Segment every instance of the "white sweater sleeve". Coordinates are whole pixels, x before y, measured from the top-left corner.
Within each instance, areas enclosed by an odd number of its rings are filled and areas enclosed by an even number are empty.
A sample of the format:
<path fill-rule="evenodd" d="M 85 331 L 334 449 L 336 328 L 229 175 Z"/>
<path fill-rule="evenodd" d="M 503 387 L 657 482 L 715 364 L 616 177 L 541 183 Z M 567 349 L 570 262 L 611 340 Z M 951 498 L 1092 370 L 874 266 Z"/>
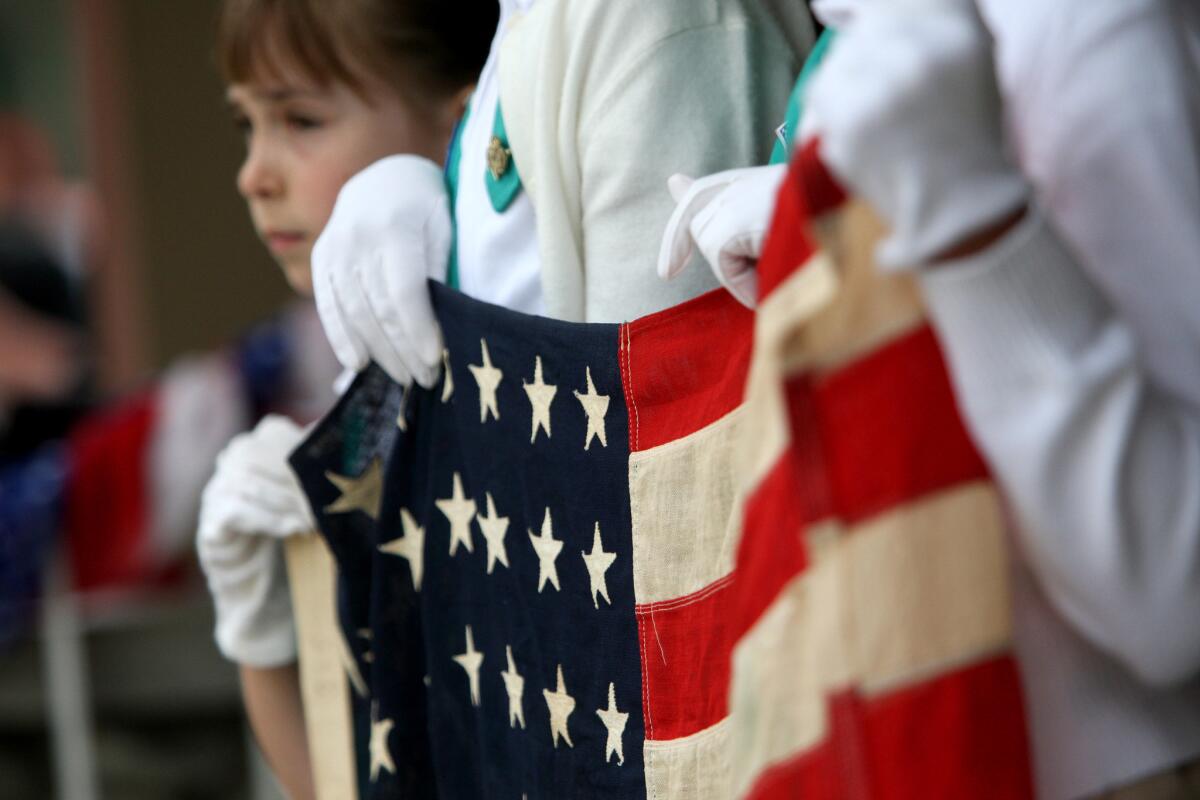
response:
<path fill-rule="evenodd" d="M 928 270 L 921 276 L 933 321 L 941 339 L 967 421 L 1013 506 L 1023 552 L 1053 603 L 1087 637 L 1120 659 L 1148 683 L 1164 685 L 1184 681 L 1200 667 L 1200 434 L 1200 412 L 1149 382 L 1140 364 L 1132 332 L 1081 270 L 1040 213 L 1034 213 L 999 244 L 974 258 Z"/>
<path fill-rule="evenodd" d="M 658 278 L 655 268 L 656 249 L 674 206 L 666 181 L 675 172 L 696 177 L 725 169 L 765 163 L 773 143 L 772 132 L 782 118 L 795 72 L 796 58 L 776 28 L 764 17 L 736 16 L 674 33 L 639 52 L 614 53 L 609 74 L 582 104 L 578 136 L 585 287 L 589 321 L 602 318 L 602 309 L 621 308 L 621 318 L 629 319 L 679 303 L 717 285 L 710 270 L 692 268 L 668 284 Z M 637 12 L 626 23 L 637 25 Z"/>
<path fill-rule="evenodd" d="M 752 166 L 766 161 L 794 79 L 794 57 L 781 38 L 765 25 L 759 29 L 743 18 L 680 32 L 615 65 L 610 77 L 583 108 L 578 135 L 582 191 L 583 264 L 589 320 L 600 318 L 599 309 L 620 308 L 626 320 L 673 305 L 717 286 L 710 270 L 693 268 L 666 284 L 655 273 L 657 247 L 674 206 L 666 181 L 675 172 L 697 177 L 728 168 Z"/>
<path fill-rule="evenodd" d="M 663 309 L 717 285 L 708 269 L 693 269 L 668 284 L 657 277 L 655 266 L 660 240 L 674 206 L 666 181 L 676 171 L 696 176 L 766 161 L 804 52 L 812 42 L 812 23 L 804 4 L 790 0 L 654 0 L 540 0 L 507 31 L 499 59 L 501 103 L 514 159 L 534 207 L 547 315 L 563 319 L 593 322 L 623 321 Z"/>

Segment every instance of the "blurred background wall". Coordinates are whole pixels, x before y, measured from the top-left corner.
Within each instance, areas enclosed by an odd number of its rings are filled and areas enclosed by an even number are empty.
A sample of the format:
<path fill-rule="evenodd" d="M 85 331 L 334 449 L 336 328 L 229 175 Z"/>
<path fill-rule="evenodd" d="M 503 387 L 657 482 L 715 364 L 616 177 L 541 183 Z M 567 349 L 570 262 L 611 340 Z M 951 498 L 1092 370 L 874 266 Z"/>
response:
<path fill-rule="evenodd" d="M 67 174 L 80 177 L 83 169 L 83 144 L 80 124 L 82 113 L 76 88 L 79 76 L 70 31 L 71 3 L 67 0 L 40 0 L 36 3 L 17 0 L 1 0 L 0 5 L 0 108 L 21 110 L 40 121 L 51 136 Z"/>
<path fill-rule="evenodd" d="M 18 110 L 43 126 L 54 144 L 66 176 L 90 181 L 101 194 L 110 248 L 99 297 L 121 310 L 108 320 L 105 309 L 98 309 L 106 329 L 108 361 L 101 364 L 110 385 L 126 385 L 180 353 L 224 342 L 287 297 L 286 286 L 254 235 L 233 181 L 243 146 L 230 121 L 212 51 L 217 0 L 0 0 L 0 107 Z"/>
<path fill-rule="evenodd" d="M 76 269 L 85 300 L 90 358 L 88 438 L 72 430 L 33 463 L 0 460 L 0 799 L 59 797 L 72 799 L 263 798 L 276 796 L 246 735 L 233 669 L 219 657 L 211 640 L 212 610 L 191 558 L 190 530 L 195 498 L 184 504 L 184 530 L 173 539 L 172 565 L 141 584 L 142 572 L 116 585 L 80 586 L 79 569 L 133 534 L 151 540 L 155 532 L 123 530 L 106 514 L 111 487 L 102 482 L 93 491 L 95 509 L 53 508 L 53 527 L 35 528 L 28 507 L 11 508 L 16 486 L 67 495 L 62 474 L 77 452 L 91 452 L 93 473 L 108 481 L 145 470 L 141 451 L 124 451 L 159 376 L 188 353 L 214 353 L 278 310 L 290 298 L 285 283 L 255 236 L 233 182 L 243 146 L 231 122 L 212 52 L 218 0 L 0 0 L 0 115 L 14 115 L 44 134 L 58 171 L 52 205 L 80 234 Z M 36 566 L 39 602 L 28 607 L 3 605 Z M 84 547 L 66 533 L 67 518 L 84 519 Z M 190 477 L 192 496 L 212 463 Z M 135 524 L 148 529 L 151 512 L 143 509 Z"/>
<path fill-rule="evenodd" d="M 114 69 L 116 102 L 127 110 L 125 135 L 111 145 L 126 150 L 117 157 L 129 165 L 140 284 L 144 291 L 149 364 L 158 368 L 185 349 L 210 348 L 229 339 L 287 296 L 285 283 L 255 237 L 244 206 L 234 187 L 234 176 L 242 154 L 242 143 L 232 124 L 213 56 L 213 31 L 218 4 L 212 0 L 77 0 L 81 5 L 93 7 L 86 16 L 112 16 L 100 23 L 115 33 L 91 44 Z M 104 107 L 91 109 L 97 125 L 104 125 Z"/>

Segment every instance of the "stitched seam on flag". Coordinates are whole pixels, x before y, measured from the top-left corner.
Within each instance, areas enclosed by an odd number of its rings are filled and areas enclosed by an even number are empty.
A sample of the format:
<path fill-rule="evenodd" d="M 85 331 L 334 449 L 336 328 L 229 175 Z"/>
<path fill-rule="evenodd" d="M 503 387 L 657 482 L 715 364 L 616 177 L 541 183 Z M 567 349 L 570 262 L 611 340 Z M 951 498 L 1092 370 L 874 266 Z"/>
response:
<path fill-rule="evenodd" d="M 644 616 L 659 610 L 676 610 L 702 601 L 713 594 L 726 588 L 734 579 L 734 573 L 730 573 L 704 588 L 690 595 L 677 599 L 657 602 L 638 606 L 636 614 Z"/>
<path fill-rule="evenodd" d="M 626 327 L 626 362 L 629 379 L 629 385 L 630 399 L 634 414 L 635 450 L 640 449 L 640 413 L 637 405 L 636 392 L 634 388 L 632 374 L 632 332 L 630 327 Z"/>
<path fill-rule="evenodd" d="M 640 441 L 640 420 L 636 400 L 636 394 L 633 387 L 631 357 L 631 324 L 626 323 L 623 327 L 623 335 L 620 346 L 623 365 L 624 379 L 624 387 L 627 403 L 632 413 L 630 432 L 631 451 L 638 452 Z"/>
<path fill-rule="evenodd" d="M 629 438 L 631 455 L 637 450 L 638 432 L 638 413 L 632 386 L 630 362 L 631 338 L 631 324 L 624 323 L 619 336 L 619 362 L 622 366 L 624 391 L 628 409 L 633 410 L 629 422 Z M 639 624 L 639 640 L 642 675 L 642 694 L 645 725 L 648 739 L 653 739 L 653 720 L 651 710 L 649 681 L 646 674 L 647 654 L 645 624 Z M 631 493 L 631 519 L 635 521 L 639 519 L 640 507 L 636 493 Z M 630 485 L 634 484 L 639 470 L 639 464 L 630 458 Z M 631 533 L 631 537 L 638 535 L 635 528 Z"/>
<path fill-rule="evenodd" d="M 694 446 L 694 440 L 720 426 L 735 424 L 747 407 L 746 403 L 742 403 L 728 412 L 699 428 L 678 438 L 630 454 L 631 462 L 641 462 L 653 459 L 662 454 L 666 454 Z"/>
<path fill-rule="evenodd" d="M 641 624 L 639 633 L 641 652 L 643 675 L 642 682 L 644 715 L 646 719 L 647 739 L 653 740 L 653 724 L 649 693 L 649 682 L 646 675 L 646 654 L 645 625 Z"/>

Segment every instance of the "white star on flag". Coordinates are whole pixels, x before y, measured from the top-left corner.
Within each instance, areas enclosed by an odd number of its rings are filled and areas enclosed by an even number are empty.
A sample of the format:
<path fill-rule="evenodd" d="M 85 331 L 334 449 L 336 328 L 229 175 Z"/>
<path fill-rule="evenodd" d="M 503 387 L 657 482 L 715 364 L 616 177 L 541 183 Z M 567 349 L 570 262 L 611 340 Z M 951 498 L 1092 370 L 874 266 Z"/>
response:
<path fill-rule="evenodd" d="M 414 590 L 419 591 L 423 572 L 423 561 L 424 529 L 418 525 L 409 511 L 402 508 L 400 513 L 402 526 L 404 533 L 402 537 L 386 542 L 378 547 L 381 552 L 405 558 L 409 564 Z"/>
<path fill-rule="evenodd" d="M 395 764 L 387 744 L 387 739 L 394 725 L 393 720 L 389 719 L 378 720 L 378 702 L 372 704 L 371 722 L 372 726 L 369 745 L 370 757 L 370 780 L 375 782 L 380 771 L 386 770 L 394 775 L 396 771 Z"/>
<path fill-rule="evenodd" d="M 504 540 L 511 520 L 507 517 L 498 517 L 493 498 L 489 493 L 485 492 L 487 515 L 476 518 L 487 545 L 487 574 L 492 574 L 495 563 L 498 562 L 509 568 L 507 552 Z"/>
<path fill-rule="evenodd" d="M 445 403 L 449 401 L 454 391 L 454 384 L 450 364 L 450 355 L 448 349 L 443 349 L 443 386 L 441 396 L 441 402 Z"/>
<path fill-rule="evenodd" d="M 480 422 L 485 422 L 489 411 L 495 420 L 499 420 L 496 390 L 504 374 L 492 364 L 486 340 L 481 339 L 482 365 L 467 365 L 477 382 L 480 394 Z"/>
<path fill-rule="evenodd" d="M 556 590 L 561 590 L 555 561 L 563 547 L 563 542 L 554 538 L 552 522 L 549 508 L 547 506 L 539 536 L 529 531 L 530 540 L 539 560 L 539 570 L 538 593 L 542 591 L 546 582 L 550 582 Z"/>
<path fill-rule="evenodd" d="M 605 757 L 606 764 L 610 762 L 613 754 L 617 755 L 619 765 L 623 765 L 623 752 L 622 737 L 629 716 L 629 712 L 620 712 L 615 703 L 615 685 L 610 682 L 608 690 L 608 707 L 604 709 L 598 709 L 596 712 L 607 729 L 607 737 Z"/>
<path fill-rule="evenodd" d="M 404 391 L 401 397 L 396 419 L 397 428 L 402 432 L 408 432 L 407 416 L 410 403 L 411 393 L 408 391 Z"/>
<path fill-rule="evenodd" d="M 340 495 L 337 500 L 325 507 L 325 512 L 330 514 L 351 512 L 357 510 L 361 511 L 373 519 L 378 519 L 382 495 L 382 460 L 376 456 L 358 477 L 345 476 L 329 471 L 325 473 L 326 478 L 338 488 Z"/>
<path fill-rule="evenodd" d="M 476 504 L 474 500 L 467 499 L 464 492 L 460 473 L 454 472 L 453 477 L 452 497 L 436 500 L 435 504 L 450 523 L 450 556 L 454 556 L 460 543 L 464 546 L 468 552 L 474 552 L 470 524 L 476 513 Z"/>
<path fill-rule="evenodd" d="M 582 393 L 577 390 L 573 393 L 581 404 L 587 417 L 587 429 L 585 439 L 585 450 L 589 449 L 591 441 L 595 438 L 599 439 L 602 446 L 607 446 L 606 437 L 605 418 L 610 402 L 610 396 L 597 394 L 590 371 L 590 367 L 586 367 L 586 373 L 587 393 Z"/>
<path fill-rule="evenodd" d="M 566 692 L 562 667 L 559 663 L 557 670 L 557 689 L 553 692 L 544 688 L 543 693 L 548 707 L 553 744 L 556 749 L 560 735 L 573 749 L 573 743 L 570 737 L 568 727 L 568 720 L 576 705 L 575 699 Z"/>
<path fill-rule="evenodd" d="M 532 383 L 524 383 L 524 389 L 529 399 L 532 409 L 532 426 L 530 444 L 535 441 L 539 427 L 544 428 L 547 438 L 551 437 L 550 405 L 557 392 L 557 386 L 544 383 L 542 361 L 540 356 L 535 356 L 535 377 Z"/>
<path fill-rule="evenodd" d="M 591 593 L 593 598 L 594 606 L 598 609 L 598 595 L 603 597 L 609 605 L 611 605 L 606 582 L 606 571 L 615 562 L 616 554 L 604 551 L 598 522 L 595 523 L 593 546 L 591 553 L 581 552 L 589 575 Z"/>
<path fill-rule="evenodd" d="M 507 669 L 501 672 L 509 702 L 509 713 L 510 727 L 516 728 L 518 723 L 522 729 L 526 728 L 523 711 L 523 700 L 524 678 L 517 670 L 513 656 L 511 646 L 506 646 Z"/>
<path fill-rule="evenodd" d="M 484 657 L 482 653 L 475 650 L 473 639 L 472 628 L 468 625 L 466 629 L 466 652 L 453 656 L 453 660 L 461 666 L 467 673 L 472 703 L 477 708 L 480 704 L 480 693 L 479 674 Z"/>

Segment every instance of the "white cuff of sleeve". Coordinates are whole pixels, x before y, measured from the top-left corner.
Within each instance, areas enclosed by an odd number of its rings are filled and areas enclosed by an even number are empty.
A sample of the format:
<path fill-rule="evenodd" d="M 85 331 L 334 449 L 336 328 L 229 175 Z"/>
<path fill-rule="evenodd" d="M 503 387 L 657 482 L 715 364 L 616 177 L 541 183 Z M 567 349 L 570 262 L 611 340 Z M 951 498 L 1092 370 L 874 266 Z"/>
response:
<path fill-rule="evenodd" d="M 281 546 L 271 547 L 269 564 L 257 559 L 254 563 L 266 569 L 235 586 L 227 586 L 221 593 L 214 593 L 217 615 L 215 638 L 219 650 L 227 659 L 243 665 L 262 668 L 282 666 L 297 661 L 298 648 L 291 600 Z"/>
<path fill-rule="evenodd" d="M 1108 303 L 1078 265 L 1040 211 L 1032 206 L 1027 217 L 995 245 L 973 256 L 917 271 L 933 322 L 955 367 L 970 370 L 974 388 L 981 388 L 975 379 L 1001 389 L 1015 378 L 1036 380 L 1057 379 L 1071 371 L 1079 354 L 1097 337 L 1112 311 Z"/>
<path fill-rule="evenodd" d="M 933 202 L 934 197 L 924 197 L 925 203 L 903 209 L 908 213 L 897 218 L 890 234 L 878 246 L 877 257 L 879 265 L 886 270 L 910 269 L 928 261 L 992 221 L 1013 213 L 1029 203 L 1029 189 L 1024 177 L 1012 170 L 1005 170 L 984 179 L 965 181 L 950 175 L 934 175 L 929 177 L 934 185 L 945 187 Z"/>

